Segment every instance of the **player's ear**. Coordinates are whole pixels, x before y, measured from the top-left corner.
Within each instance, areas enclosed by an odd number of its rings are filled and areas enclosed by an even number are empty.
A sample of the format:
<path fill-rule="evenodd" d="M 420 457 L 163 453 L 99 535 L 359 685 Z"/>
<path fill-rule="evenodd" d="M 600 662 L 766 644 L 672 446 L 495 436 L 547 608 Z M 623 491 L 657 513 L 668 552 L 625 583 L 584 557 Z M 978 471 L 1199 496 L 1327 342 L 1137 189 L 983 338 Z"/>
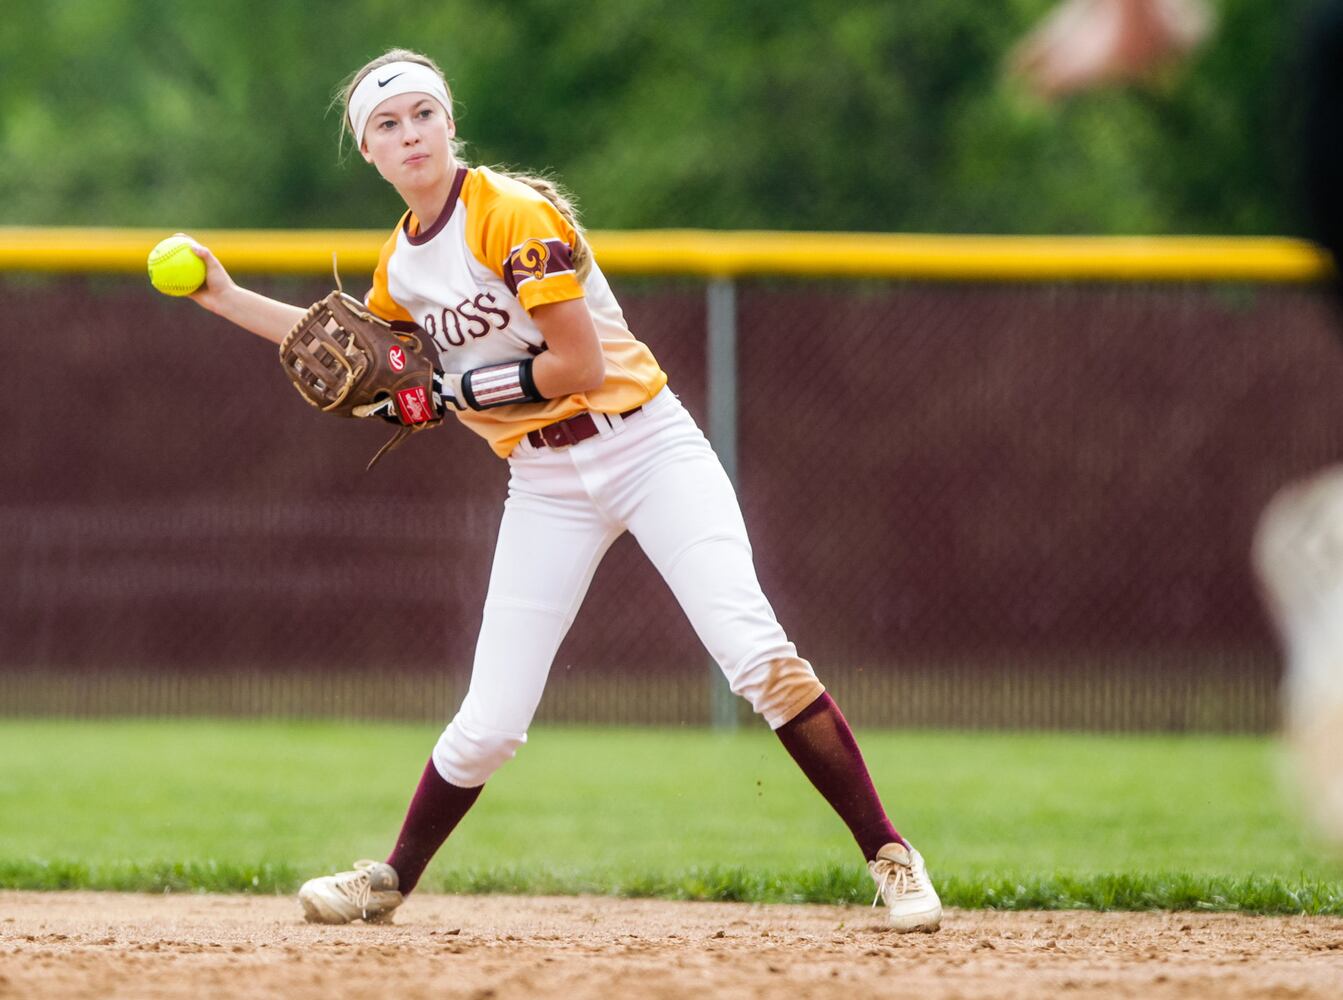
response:
<path fill-rule="evenodd" d="M 447 119 L 447 131 L 450 139 L 454 139 L 456 134 L 455 120 L 450 115 Z"/>
<path fill-rule="evenodd" d="M 366 142 L 361 140 L 359 144 L 359 150 L 360 154 L 365 161 L 369 163 L 373 163 L 373 159 L 368 149 Z"/>

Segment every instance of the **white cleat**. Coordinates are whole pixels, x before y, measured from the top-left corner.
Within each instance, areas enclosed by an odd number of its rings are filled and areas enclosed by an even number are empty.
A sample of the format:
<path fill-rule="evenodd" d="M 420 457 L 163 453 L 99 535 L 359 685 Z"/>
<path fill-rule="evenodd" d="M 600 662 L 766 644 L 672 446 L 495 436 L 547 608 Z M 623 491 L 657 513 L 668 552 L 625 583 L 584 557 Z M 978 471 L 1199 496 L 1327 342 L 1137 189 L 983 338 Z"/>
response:
<path fill-rule="evenodd" d="M 877 895 L 873 902 L 874 907 L 878 900 L 883 900 L 889 909 L 890 924 L 900 933 L 936 931 L 940 924 L 942 909 L 940 900 L 927 874 L 923 859 L 919 852 L 898 842 L 893 842 L 882 847 L 874 860 L 868 862 L 868 868 L 877 886 Z"/>
<path fill-rule="evenodd" d="M 365 860 L 355 862 L 355 870 L 311 879 L 302 886 L 298 895 L 308 923 L 343 924 L 362 919 L 369 923 L 390 923 L 395 909 L 404 901 L 398 889 L 398 876 L 395 870 L 385 863 Z"/>

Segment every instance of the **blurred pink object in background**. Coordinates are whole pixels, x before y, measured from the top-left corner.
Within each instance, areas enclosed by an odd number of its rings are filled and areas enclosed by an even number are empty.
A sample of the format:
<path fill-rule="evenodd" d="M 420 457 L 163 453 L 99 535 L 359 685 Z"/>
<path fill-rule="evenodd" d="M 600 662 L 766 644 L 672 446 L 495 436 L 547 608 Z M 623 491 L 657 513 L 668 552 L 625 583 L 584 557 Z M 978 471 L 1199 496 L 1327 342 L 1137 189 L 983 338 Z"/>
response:
<path fill-rule="evenodd" d="M 1211 33 L 1214 16 L 1205 0 L 1064 0 L 1014 49 L 1009 58 L 1010 68 L 1042 96 L 1054 97 L 1097 85 L 1138 79 L 1191 51 Z"/>

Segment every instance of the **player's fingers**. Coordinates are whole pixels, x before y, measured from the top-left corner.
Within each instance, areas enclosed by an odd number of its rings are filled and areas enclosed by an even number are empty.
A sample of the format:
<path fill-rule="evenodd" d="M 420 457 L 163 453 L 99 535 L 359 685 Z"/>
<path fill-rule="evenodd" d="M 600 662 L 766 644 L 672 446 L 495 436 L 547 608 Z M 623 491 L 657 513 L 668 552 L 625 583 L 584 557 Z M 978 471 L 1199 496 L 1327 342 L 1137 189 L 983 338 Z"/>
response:
<path fill-rule="evenodd" d="M 209 248 L 199 243 L 194 243 L 192 247 L 193 252 L 205 263 L 206 271 L 205 288 L 212 288 L 218 290 L 231 280 L 226 270 L 222 264 Z"/>
<path fill-rule="evenodd" d="M 200 305 L 208 309 L 212 308 L 219 295 L 227 290 L 232 283 L 231 277 L 218 259 L 208 248 L 198 243 L 193 243 L 192 250 L 205 264 L 205 279 L 197 290 L 189 296 Z"/>
<path fill-rule="evenodd" d="M 211 263 L 221 266 L 217 259 L 209 248 L 197 242 L 193 242 L 192 251 L 207 264 L 207 270 Z"/>

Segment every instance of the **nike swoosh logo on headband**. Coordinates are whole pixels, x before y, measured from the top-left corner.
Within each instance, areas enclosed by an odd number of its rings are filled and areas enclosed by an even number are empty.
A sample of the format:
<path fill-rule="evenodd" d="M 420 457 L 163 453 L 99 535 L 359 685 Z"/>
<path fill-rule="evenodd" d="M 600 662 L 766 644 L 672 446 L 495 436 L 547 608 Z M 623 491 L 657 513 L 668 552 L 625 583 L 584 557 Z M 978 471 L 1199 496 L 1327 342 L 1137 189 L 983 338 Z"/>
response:
<path fill-rule="evenodd" d="M 385 80 L 378 81 L 378 85 L 380 88 L 385 86 L 401 75 L 403 75 L 404 70 L 402 73 L 397 73 Z"/>

